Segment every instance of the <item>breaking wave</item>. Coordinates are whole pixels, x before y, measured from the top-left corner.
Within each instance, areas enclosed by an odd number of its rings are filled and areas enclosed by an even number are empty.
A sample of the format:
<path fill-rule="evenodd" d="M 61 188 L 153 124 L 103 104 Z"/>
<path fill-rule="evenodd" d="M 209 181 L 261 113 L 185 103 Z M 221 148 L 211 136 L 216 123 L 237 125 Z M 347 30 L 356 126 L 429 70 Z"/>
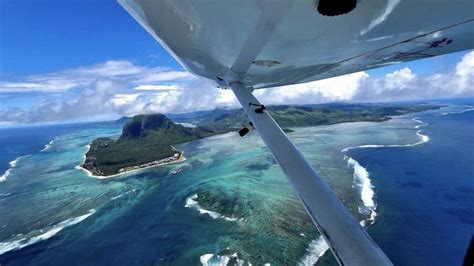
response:
<path fill-rule="evenodd" d="M 9 168 L 9 170 L 8 168 L 2 176 L 0 176 L 0 182 L 2 182 L 6 181 L 7 177 L 10 176 L 12 168 Z"/>
<path fill-rule="evenodd" d="M 81 166 L 85 163 L 86 159 L 86 154 L 89 152 L 91 145 L 89 144 L 84 146 L 87 148 L 86 152 L 84 152 L 83 157 L 82 163 L 78 165 L 77 164 L 74 168 L 78 170 L 85 171 L 88 176 L 92 176 L 92 173 L 86 169 Z"/>
<path fill-rule="evenodd" d="M 94 213 L 96 211 L 92 208 L 88 213 L 83 215 L 66 220 L 61 222 L 46 229 L 40 230 L 41 234 L 28 238 L 23 238 L 7 242 L 0 242 L 0 255 L 10 251 L 17 250 L 36 243 L 50 238 L 55 235 L 63 229 L 67 227 L 78 223 L 84 220 Z"/>
<path fill-rule="evenodd" d="M 321 257 L 329 250 L 329 247 L 326 242 L 322 236 L 320 236 L 320 237 L 310 242 L 306 250 L 307 251 L 305 255 L 300 261 L 298 264 L 300 266 L 314 265 L 319 259 Z"/>
<path fill-rule="evenodd" d="M 346 160 L 348 167 L 352 167 L 354 169 L 353 176 L 353 181 L 354 187 L 360 188 L 360 195 L 363 205 L 358 208 L 359 213 L 370 217 L 359 222 L 361 226 L 366 227 L 375 223 L 375 219 L 377 215 L 376 209 L 375 194 L 374 187 L 371 182 L 369 172 L 356 161 L 352 158 L 344 155 L 344 160 Z M 300 260 L 299 265 L 313 265 L 330 249 L 323 237 L 321 235 L 320 237 L 310 242 L 307 249 L 306 255 Z"/>
<path fill-rule="evenodd" d="M 136 189 L 132 189 L 130 190 L 129 190 L 123 193 L 113 197 L 111 197 L 111 200 L 114 200 L 122 197 L 127 195 L 131 193 L 136 193 L 137 191 Z"/>
<path fill-rule="evenodd" d="M 11 174 L 11 172 L 17 165 L 20 160 L 29 156 L 31 155 L 24 155 L 26 156 L 22 156 L 18 157 L 14 160 L 10 162 L 9 163 L 9 169 L 6 170 L 2 176 L 0 176 L 0 182 L 2 182 L 6 180 Z"/>
<path fill-rule="evenodd" d="M 187 163 L 179 167 L 171 169 L 169 172 L 169 174 L 178 174 L 184 171 L 187 171 L 192 169 L 193 168 L 191 164 Z"/>
<path fill-rule="evenodd" d="M 49 142 L 46 144 L 42 150 L 39 151 L 41 152 L 45 152 L 51 149 L 52 145 L 57 141 L 60 139 L 57 137 L 54 138 Z"/>
<path fill-rule="evenodd" d="M 363 207 L 359 207 L 359 213 L 366 215 L 370 215 L 369 218 L 360 222 L 361 226 L 368 226 L 373 224 L 377 215 L 376 209 L 377 207 L 374 199 L 375 195 L 374 187 L 371 182 L 369 172 L 356 161 L 352 158 L 344 155 L 344 160 L 348 160 L 347 161 L 348 166 L 354 169 L 353 179 L 354 177 L 354 185 L 360 188 L 361 194 L 361 199 L 365 205 Z M 377 144 L 369 145 L 363 145 L 345 148 L 340 151 L 344 153 L 350 150 L 356 149 L 373 148 L 396 147 L 411 147 L 419 145 L 427 142 L 430 140 L 429 136 L 422 134 L 422 130 L 419 129 L 422 127 L 428 125 L 428 124 L 422 121 L 418 117 L 412 118 L 413 121 L 419 123 L 413 128 L 417 130 L 416 134 L 420 140 L 416 143 L 406 144 L 378 145 Z"/>
<path fill-rule="evenodd" d="M 361 199 L 364 205 L 363 207 L 359 207 L 359 213 L 366 215 L 370 215 L 370 217 L 364 220 L 360 221 L 361 226 L 368 226 L 373 224 L 377 215 L 376 208 L 377 207 L 374 199 L 375 195 L 374 187 L 371 182 L 369 172 L 363 167 L 355 160 L 351 157 L 345 156 L 345 160 L 347 160 L 348 167 L 352 167 L 354 169 L 353 178 L 354 187 L 355 186 L 360 188 Z"/>
<path fill-rule="evenodd" d="M 417 130 L 416 135 L 418 136 L 419 140 L 418 142 L 409 144 L 396 144 L 382 145 L 378 144 L 364 145 L 348 147 L 341 150 L 341 152 L 345 153 L 346 152 L 354 149 L 373 148 L 395 147 L 411 147 L 426 143 L 430 140 L 429 136 L 422 134 L 422 130 L 419 128 L 427 125 L 429 124 L 425 123 L 418 118 L 413 118 L 412 120 L 418 123 L 420 123 L 413 128 Z"/>
<path fill-rule="evenodd" d="M 344 155 L 344 160 L 347 161 L 348 167 L 352 167 L 354 171 L 353 174 L 353 181 L 354 187 L 360 188 L 360 195 L 363 205 L 358 208 L 359 213 L 370 216 L 366 219 L 359 222 L 361 226 L 366 227 L 374 224 L 377 214 L 376 210 L 377 206 L 375 200 L 375 194 L 374 187 L 371 182 L 370 175 L 366 168 L 360 165 L 357 161 L 350 157 Z M 311 241 L 307 249 L 307 253 L 300 261 L 299 265 L 314 265 L 325 253 L 329 248 L 329 247 L 322 236 Z M 417 117 L 411 119 L 419 124 L 413 128 L 417 130 L 416 135 L 420 138 L 418 142 L 410 144 L 401 144 L 385 145 L 375 144 L 355 146 L 342 149 L 341 152 L 345 153 L 350 150 L 356 149 L 373 148 L 396 147 L 413 147 L 427 142 L 430 140 L 428 136 L 423 134 L 420 128 L 429 124 L 422 121 Z"/>
<path fill-rule="evenodd" d="M 222 255 L 212 254 L 208 253 L 210 254 L 205 254 L 200 256 L 200 261 L 203 266 L 227 266 L 232 259 L 234 263 L 231 265 L 240 265 L 238 266 L 244 265 L 245 261 L 239 259 L 237 253 L 235 253 L 231 255 Z"/>
<path fill-rule="evenodd" d="M 208 253 L 200 256 L 200 261 L 203 266 L 219 266 L 234 265 L 241 266 L 246 265 L 244 260 L 243 260 L 238 257 L 238 253 L 237 252 L 230 255 L 221 255 Z M 270 266 L 270 263 L 265 263 L 264 266 Z M 252 264 L 251 263 L 247 263 L 247 265 L 251 266 Z"/>
<path fill-rule="evenodd" d="M 474 111 L 474 107 L 472 106 L 467 106 L 471 108 L 469 108 L 465 110 L 459 111 L 449 112 L 445 112 L 438 115 L 443 116 L 455 114 L 460 114 L 472 111 Z"/>
<path fill-rule="evenodd" d="M 198 199 L 198 195 L 194 194 L 193 196 L 189 197 L 186 201 L 185 207 L 187 208 L 191 208 L 196 210 L 201 214 L 210 216 L 213 219 L 223 219 L 227 221 L 236 221 L 240 220 L 238 218 L 230 217 L 225 216 L 216 212 L 207 210 L 202 208 L 195 199 Z"/>

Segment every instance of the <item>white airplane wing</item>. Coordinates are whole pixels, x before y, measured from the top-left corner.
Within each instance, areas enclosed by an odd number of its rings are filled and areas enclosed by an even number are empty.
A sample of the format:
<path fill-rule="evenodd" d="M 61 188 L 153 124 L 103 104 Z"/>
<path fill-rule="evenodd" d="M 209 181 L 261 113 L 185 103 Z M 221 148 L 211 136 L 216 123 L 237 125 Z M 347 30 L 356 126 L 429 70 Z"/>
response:
<path fill-rule="evenodd" d="M 140 24 L 185 67 L 192 73 L 215 80 L 226 75 L 243 54 L 245 50 L 251 50 L 252 59 L 245 76 L 245 84 L 256 88 L 265 88 L 311 81 L 369 69 L 473 48 L 474 44 L 474 0 L 432 0 L 428 1 L 416 0 L 359 0 L 355 9 L 346 14 L 334 17 L 321 15 L 316 8 L 318 1 L 300 0 L 291 1 L 281 0 L 268 1 L 248 0 L 236 0 L 226 1 L 210 0 L 198 1 L 188 0 L 166 1 L 138 0 L 121 0 L 119 1 Z"/>
<path fill-rule="evenodd" d="M 390 260 L 351 215 L 336 196 L 252 94 L 251 90 L 312 81 L 388 65 L 474 48 L 474 1 L 470 0 L 301 0 L 175 0 L 119 0 L 120 4 L 178 61 L 191 72 L 214 81 L 218 86 L 232 89 L 244 109 L 289 180 L 310 216 L 341 265 L 391 265 Z"/>

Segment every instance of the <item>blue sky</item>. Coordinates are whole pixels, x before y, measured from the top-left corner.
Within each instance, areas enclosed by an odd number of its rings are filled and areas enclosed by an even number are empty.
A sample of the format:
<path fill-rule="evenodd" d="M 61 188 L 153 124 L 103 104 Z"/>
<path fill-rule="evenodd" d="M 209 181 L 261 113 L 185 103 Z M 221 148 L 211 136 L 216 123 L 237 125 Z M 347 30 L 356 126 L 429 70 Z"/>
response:
<path fill-rule="evenodd" d="M 144 30 L 115 1 L 95 0 L 72 0 L 68 1 L 50 0 L 0 0 L 0 126 L 7 126 L 15 124 L 93 120 L 151 112 L 183 112 L 228 106 L 239 107 L 230 91 L 220 91 L 188 73 Z M 402 100 L 416 98 L 464 96 L 472 96 L 473 92 L 469 84 L 473 78 L 474 51 L 466 51 L 438 57 L 396 65 L 328 80 L 267 90 L 257 91 L 257 96 L 270 104 L 289 103 L 315 103 L 335 101 L 361 101 Z M 432 83 L 436 79 L 436 83 L 453 84 L 463 90 L 450 90 Z M 431 94 L 424 93 L 426 86 L 436 87 Z M 379 92 L 380 87 L 389 88 Z"/>
<path fill-rule="evenodd" d="M 11 78 L 24 75 L 57 71 L 62 69 L 91 65 L 109 60 L 130 60 L 138 64 L 151 65 L 160 64 L 175 68 L 182 68 L 157 42 L 137 24 L 115 0 L 70 0 L 66 1 L 56 0 L 2 0 L 0 4 L 1 24 L 0 28 L 1 44 L 1 78 Z"/>

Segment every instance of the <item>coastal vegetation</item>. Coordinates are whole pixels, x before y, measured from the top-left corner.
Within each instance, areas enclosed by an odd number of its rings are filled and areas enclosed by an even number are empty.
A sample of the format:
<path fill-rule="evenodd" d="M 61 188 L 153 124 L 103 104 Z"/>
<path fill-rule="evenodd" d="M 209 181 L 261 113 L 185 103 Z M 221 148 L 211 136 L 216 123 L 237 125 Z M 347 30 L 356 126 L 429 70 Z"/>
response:
<path fill-rule="evenodd" d="M 216 133 L 206 131 L 199 128 L 188 128 L 173 122 L 163 114 L 154 114 L 152 115 L 138 115 L 134 117 L 123 128 L 121 136 L 117 139 L 107 138 L 99 138 L 91 142 L 89 150 L 86 154 L 86 158 L 82 167 L 94 174 L 103 176 L 117 174 L 128 170 L 132 170 L 134 166 L 140 166 L 149 167 L 147 164 L 167 158 L 174 158 L 176 153 L 180 154 L 176 160 L 181 157 L 180 152 L 174 149 L 172 145 L 189 141 L 209 136 Z M 167 164 L 172 161 L 166 161 Z"/>
<path fill-rule="evenodd" d="M 175 149 L 174 145 L 210 136 L 239 130 L 242 125 L 247 123 L 248 119 L 242 109 L 216 109 L 218 110 L 182 114 L 170 115 L 175 122 L 163 114 L 139 115 L 132 117 L 123 117 L 114 123 L 125 123 L 121 135 L 118 139 L 106 138 L 98 138 L 92 142 L 82 167 L 95 175 L 106 176 L 126 172 L 132 170 L 164 164 L 178 161 L 183 159 L 181 152 Z M 357 122 L 366 121 L 379 122 L 389 120 L 391 116 L 440 108 L 440 105 L 416 104 L 383 105 L 379 104 L 326 104 L 320 105 L 293 106 L 289 105 L 275 106 L 269 106 L 268 110 L 274 118 L 288 134 L 293 131 L 289 127 L 298 127 L 324 125 L 347 122 Z M 178 123 L 195 126 L 193 127 L 186 127 Z"/>
<path fill-rule="evenodd" d="M 323 104 L 321 105 L 308 105 L 300 106 L 288 105 L 268 106 L 267 108 L 271 115 L 282 128 L 325 125 L 348 122 L 379 122 L 389 120 L 391 116 L 401 115 L 412 112 L 418 112 L 440 108 L 440 105 L 422 104 L 396 104 Z M 218 130 L 223 131 L 240 128 L 242 124 L 246 123 L 248 119 L 242 109 L 221 109 L 208 112 L 201 112 L 198 116 L 181 118 L 180 116 L 175 116 L 174 121 L 183 122 L 194 124 L 202 128 L 212 131 Z"/>

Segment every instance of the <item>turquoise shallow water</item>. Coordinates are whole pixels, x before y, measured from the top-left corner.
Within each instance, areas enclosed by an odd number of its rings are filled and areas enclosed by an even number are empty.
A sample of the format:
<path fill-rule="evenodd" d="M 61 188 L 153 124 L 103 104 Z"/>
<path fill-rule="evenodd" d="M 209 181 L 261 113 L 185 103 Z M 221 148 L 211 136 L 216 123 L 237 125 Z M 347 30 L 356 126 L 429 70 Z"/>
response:
<path fill-rule="evenodd" d="M 179 145 L 188 159 L 182 163 L 143 170 L 107 179 L 97 179 L 74 167 L 81 163 L 88 144 L 93 138 L 120 134 L 120 126 L 104 123 L 73 126 L 66 130 L 57 126 L 32 130 L 30 136 L 26 135 L 16 151 L 11 146 L 11 139 L 18 138 L 18 132 L 11 130 L 0 131 L 4 162 L 0 173 L 10 171 L 4 181 L 0 182 L 0 263 L 8 265 L 89 264 L 109 264 L 132 265 L 155 264 L 194 265 L 242 261 L 258 265 L 269 263 L 273 265 L 313 264 L 325 249 L 324 243 L 300 204 L 288 183 L 256 132 L 245 138 L 238 137 L 237 133 L 230 133 Z M 435 141 L 425 137 L 435 135 L 442 139 L 448 122 L 458 121 L 459 141 L 453 144 L 464 148 L 463 171 L 458 171 L 461 178 L 457 187 L 462 187 L 464 198 L 455 203 L 461 205 L 473 197 L 471 156 L 469 152 L 473 142 L 467 127 L 463 132 L 463 125 L 469 123 L 469 117 L 462 120 L 456 114 L 443 116 L 438 114 L 467 110 L 463 105 L 440 110 L 402 116 L 383 123 L 349 123 L 319 127 L 297 128 L 289 136 L 319 171 L 358 220 L 368 225 L 375 221 L 368 230 L 394 261 L 409 264 L 432 262 L 428 260 L 411 260 L 422 236 L 411 230 L 407 218 L 418 210 L 406 208 L 407 200 L 397 201 L 397 195 L 406 200 L 406 186 L 391 183 L 400 171 L 407 172 L 403 159 L 407 151 L 423 151 L 427 148 L 434 149 L 424 153 L 436 154 L 436 147 L 427 146 Z M 458 237 L 472 230 L 472 222 L 451 222 Z M 430 265 L 442 265 L 459 257 L 462 241 L 453 251 L 457 255 Z M 441 228 L 424 225 L 425 234 L 439 235 Z M 457 162 L 440 157 L 438 163 L 447 167 L 456 166 Z M 464 206 L 453 219 L 472 214 L 472 209 Z M 329 251 L 318 264 L 335 264 Z M 412 236 L 413 245 L 395 237 L 402 233 Z M 343 148 L 379 144 L 376 148 L 351 149 L 342 153 Z M 429 172 L 427 167 L 410 176 L 423 177 Z M 426 216 L 434 220 L 438 213 L 433 211 Z M 448 244 L 440 243 L 436 248 L 446 248 Z M 401 158 L 394 167 L 392 158 Z M 9 164 L 17 158 L 26 154 L 14 164 Z M 407 184 L 415 184 L 413 180 L 406 180 Z M 439 211 L 445 213 L 448 206 Z"/>

